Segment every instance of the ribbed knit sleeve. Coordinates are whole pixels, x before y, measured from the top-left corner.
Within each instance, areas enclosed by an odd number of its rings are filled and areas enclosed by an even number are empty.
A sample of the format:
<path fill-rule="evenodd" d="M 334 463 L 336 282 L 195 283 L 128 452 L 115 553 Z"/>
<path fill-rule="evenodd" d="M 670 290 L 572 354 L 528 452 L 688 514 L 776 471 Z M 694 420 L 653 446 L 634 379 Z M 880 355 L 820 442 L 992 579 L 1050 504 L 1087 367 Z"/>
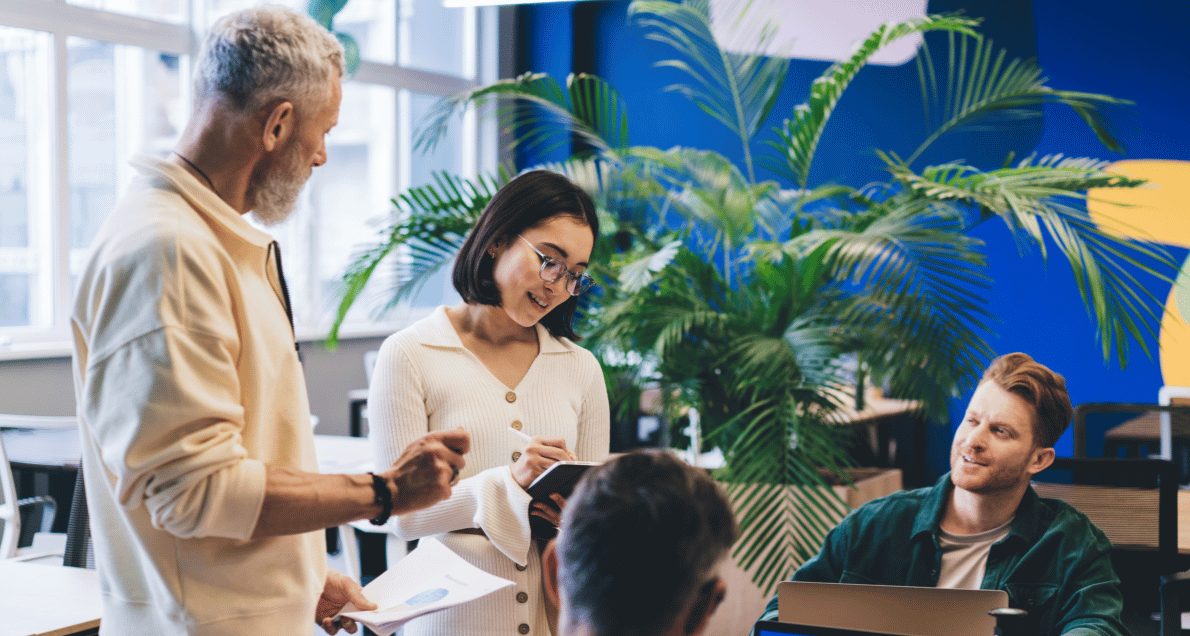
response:
<path fill-rule="evenodd" d="M 581 360 L 588 379 L 586 388 L 584 392 L 578 421 L 577 440 L 573 452 L 581 461 L 604 461 L 609 454 L 610 436 L 610 409 L 606 385 L 601 367 L 595 357 L 585 350 L 580 350 Z"/>

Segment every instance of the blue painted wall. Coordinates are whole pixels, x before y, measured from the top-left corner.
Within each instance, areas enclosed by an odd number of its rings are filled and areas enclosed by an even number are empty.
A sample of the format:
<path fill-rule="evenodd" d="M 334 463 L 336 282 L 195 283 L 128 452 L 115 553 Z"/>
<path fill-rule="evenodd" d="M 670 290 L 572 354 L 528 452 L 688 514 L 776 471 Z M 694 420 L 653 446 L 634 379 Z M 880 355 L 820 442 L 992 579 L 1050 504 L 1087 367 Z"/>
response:
<path fill-rule="evenodd" d="M 1161 158 L 1190 160 L 1190 118 L 1184 114 L 1190 101 L 1190 37 L 1190 4 L 1182 0 L 1143 0 L 1126 4 L 1104 0 L 991 0 L 981 1 L 939 0 L 930 3 L 931 12 L 959 11 L 985 19 L 982 31 L 1017 57 L 1036 57 L 1054 87 L 1105 93 L 1135 101 L 1136 106 L 1113 113 L 1116 133 L 1128 150 L 1119 156 L 1102 147 L 1076 116 L 1063 109 L 1046 109 L 1043 117 L 994 134 L 972 133 L 951 138 L 931 149 L 925 161 L 961 159 L 984 168 L 1001 164 L 1008 152 L 1123 158 Z M 680 96 L 661 89 L 680 78 L 673 70 L 654 68 L 654 63 L 671 55 L 667 48 L 645 39 L 643 29 L 626 23 L 627 2 L 592 2 L 563 7 L 529 7 L 521 10 L 521 70 L 543 70 L 562 78 L 569 70 L 595 72 L 618 88 L 628 103 L 632 143 L 660 146 L 689 145 L 713 149 L 738 160 L 743 156 L 733 136 Z M 1037 253 L 1021 255 L 1002 227 L 990 222 L 977 232 L 987 243 L 990 273 L 995 282 L 987 297 L 998 324 L 991 343 L 996 352 L 1025 351 L 1065 375 L 1074 401 L 1154 401 L 1161 379 L 1157 357 L 1147 358 L 1134 346 L 1127 369 L 1103 361 L 1092 322 L 1081 305 L 1069 268 L 1056 260 L 1044 265 Z M 863 71 L 849 89 L 828 126 L 811 175 L 811 183 L 834 181 L 858 185 L 883 176 L 873 148 L 909 153 L 925 135 L 916 71 L 912 62 L 901 67 L 871 67 Z M 810 81 L 828 67 L 824 62 L 794 61 L 767 129 L 779 124 L 806 96 Z M 966 396 L 952 405 L 952 424 L 935 427 L 931 434 L 929 464 L 932 474 L 945 472 L 950 435 L 966 404 Z M 1154 284 L 1151 291 L 1163 300 L 1169 292 L 1168 285 Z M 1070 453 L 1070 433 L 1058 445 L 1059 454 Z M 931 37 L 938 52 L 945 43 Z"/>

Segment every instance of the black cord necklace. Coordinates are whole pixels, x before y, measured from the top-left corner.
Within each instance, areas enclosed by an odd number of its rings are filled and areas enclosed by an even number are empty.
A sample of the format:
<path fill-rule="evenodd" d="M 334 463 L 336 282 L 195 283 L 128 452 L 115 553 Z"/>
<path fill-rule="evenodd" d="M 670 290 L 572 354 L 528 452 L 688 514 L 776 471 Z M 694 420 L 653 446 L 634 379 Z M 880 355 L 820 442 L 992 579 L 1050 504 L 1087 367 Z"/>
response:
<path fill-rule="evenodd" d="M 218 196 L 220 196 L 211 179 L 206 173 L 193 162 L 176 151 L 172 152 L 201 176 L 206 182 L 212 191 Z"/>

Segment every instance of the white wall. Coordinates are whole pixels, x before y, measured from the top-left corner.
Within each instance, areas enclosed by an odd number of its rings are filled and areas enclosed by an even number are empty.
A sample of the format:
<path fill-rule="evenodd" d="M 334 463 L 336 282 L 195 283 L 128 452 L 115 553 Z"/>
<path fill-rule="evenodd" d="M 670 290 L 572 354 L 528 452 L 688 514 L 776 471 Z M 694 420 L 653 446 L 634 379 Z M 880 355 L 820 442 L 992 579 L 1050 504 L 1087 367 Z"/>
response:
<path fill-rule="evenodd" d="M 383 338 L 365 338 L 342 341 L 336 352 L 327 351 L 320 343 L 310 342 L 302 343 L 302 352 L 312 413 L 320 417 L 318 433 L 347 435 L 349 418 L 347 392 L 366 387 L 363 360 L 365 351 L 379 348 Z M 75 404 L 70 358 L 44 359 L 0 362 L 0 413 L 44 415 L 74 414 Z"/>

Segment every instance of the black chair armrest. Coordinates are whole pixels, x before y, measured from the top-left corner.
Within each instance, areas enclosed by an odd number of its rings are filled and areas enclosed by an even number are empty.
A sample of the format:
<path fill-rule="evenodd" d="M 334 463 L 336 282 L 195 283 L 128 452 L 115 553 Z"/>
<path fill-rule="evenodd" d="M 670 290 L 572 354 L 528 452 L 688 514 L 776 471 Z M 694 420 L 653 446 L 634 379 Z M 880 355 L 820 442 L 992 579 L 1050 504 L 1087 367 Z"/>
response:
<path fill-rule="evenodd" d="M 1160 585 L 1161 636 L 1181 636 L 1181 609 L 1180 596 L 1190 590 L 1190 570 L 1161 576 Z"/>
<path fill-rule="evenodd" d="M 31 546 L 35 533 L 49 531 L 55 515 L 57 505 L 55 499 L 49 496 L 35 496 L 17 500 L 17 506 L 20 517 L 20 532 L 17 544 L 18 548 Z"/>

